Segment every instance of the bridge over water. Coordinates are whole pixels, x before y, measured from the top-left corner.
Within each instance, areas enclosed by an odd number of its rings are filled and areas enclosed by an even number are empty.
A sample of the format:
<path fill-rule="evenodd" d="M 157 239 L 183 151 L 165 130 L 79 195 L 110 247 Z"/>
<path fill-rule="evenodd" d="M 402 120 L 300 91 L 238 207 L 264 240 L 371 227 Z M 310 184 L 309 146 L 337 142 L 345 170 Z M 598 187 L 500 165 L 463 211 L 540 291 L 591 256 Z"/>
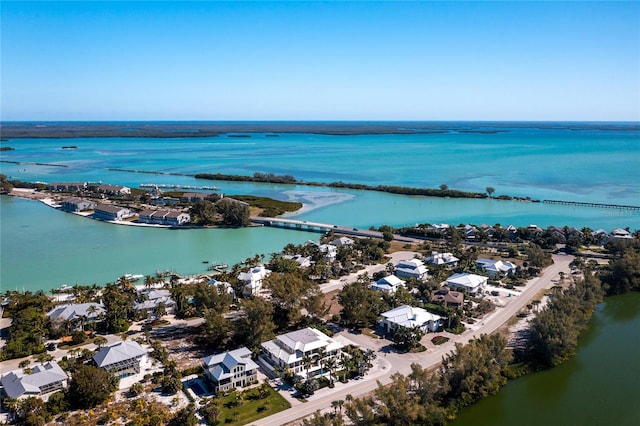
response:
<path fill-rule="evenodd" d="M 339 225 L 283 218 L 263 217 L 250 217 L 251 222 L 266 226 L 303 231 L 324 233 L 331 232 L 338 234 L 381 239 L 383 238 L 383 233 L 378 231 L 368 230 Z M 398 235 L 394 235 L 394 241 L 415 242 L 415 239 Z"/>

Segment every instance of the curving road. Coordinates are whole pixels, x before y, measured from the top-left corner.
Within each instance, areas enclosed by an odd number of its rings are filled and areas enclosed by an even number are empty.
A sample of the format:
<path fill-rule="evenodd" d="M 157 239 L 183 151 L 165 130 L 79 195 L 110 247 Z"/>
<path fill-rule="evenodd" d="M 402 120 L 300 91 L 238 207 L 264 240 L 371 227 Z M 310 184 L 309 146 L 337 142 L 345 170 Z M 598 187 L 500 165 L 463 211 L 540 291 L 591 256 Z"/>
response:
<path fill-rule="evenodd" d="M 388 347 L 378 348 L 374 339 L 361 335 L 346 335 L 352 340 L 364 347 L 377 350 L 377 359 L 371 373 L 367 375 L 365 379 L 353 381 L 343 385 L 339 384 L 333 389 L 326 388 L 319 391 L 305 403 L 297 405 L 287 410 L 254 422 L 254 425 L 277 426 L 289 423 L 312 414 L 318 410 L 330 409 L 332 400 L 346 399 L 347 394 L 355 397 L 368 393 L 377 388 L 377 383 L 387 384 L 391 382 L 391 375 L 397 372 L 405 375 L 410 373 L 412 363 L 418 363 L 425 368 L 436 367 L 441 361 L 443 356 L 452 351 L 456 342 L 464 343 L 483 334 L 489 334 L 497 330 L 522 309 L 543 289 L 552 287 L 561 272 L 569 276 L 570 269 L 569 264 L 575 257 L 564 255 L 553 255 L 554 264 L 545 269 L 542 275 L 529 281 L 520 296 L 510 301 L 505 307 L 499 308 L 482 322 L 475 330 L 468 330 L 457 338 L 453 339 L 430 352 L 418 354 L 402 354 L 389 351 Z M 396 253 L 397 258 L 404 258 L 409 252 Z"/>

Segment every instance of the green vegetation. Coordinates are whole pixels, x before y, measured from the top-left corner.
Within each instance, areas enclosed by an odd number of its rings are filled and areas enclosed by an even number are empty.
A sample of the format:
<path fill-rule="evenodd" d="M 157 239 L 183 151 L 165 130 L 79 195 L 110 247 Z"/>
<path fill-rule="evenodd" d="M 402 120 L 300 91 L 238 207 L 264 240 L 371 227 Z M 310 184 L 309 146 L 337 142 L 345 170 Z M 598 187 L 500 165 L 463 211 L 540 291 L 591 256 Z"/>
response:
<path fill-rule="evenodd" d="M 264 210 L 260 214 L 260 216 L 267 217 L 274 217 L 279 216 L 287 212 L 291 212 L 296 211 L 302 208 L 304 204 L 297 202 L 290 202 L 277 200 L 265 197 L 261 197 L 250 195 L 232 195 L 231 198 L 248 203 L 252 207 L 256 207 Z"/>
<path fill-rule="evenodd" d="M 284 410 L 290 408 L 290 404 L 277 392 L 269 386 L 265 387 L 261 386 L 244 392 L 234 391 L 225 396 L 217 398 L 210 399 L 204 403 L 201 413 L 209 424 L 244 425 Z"/>
<path fill-rule="evenodd" d="M 13 190 L 13 185 L 7 179 L 6 175 L 2 174 L 0 174 L 0 194 L 4 194 L 9 193 Z"/>
<path fill-rule="evenodd" d="M 85 409 L 92 408 L 108 400 L 113 392 L 118 389 L 119 380 L 115 377 L 104 370 L 99 368 L 87 365 L 79 365 L 73 374 L 68 389 L 68 400 L 74 408 Z"/>
<path fill-rule="evenodd" d="M 5 308 L 5 315 L 12 317 L 12 322 L 8 330 L 8 342 L 3 348 L 0 354 L 0 360 L 5 360 L 23 357 L 44 352 L 45 352 L 44 342 L 45 334 L 47 330 L 47 322 L 45 314 L 52 305 L 51 301 L 41 290 L 35 293 L 27 292 L 23 293 L 15 292 L 8 292 L 4 294 L 8 298 L 9 302 Z"/>

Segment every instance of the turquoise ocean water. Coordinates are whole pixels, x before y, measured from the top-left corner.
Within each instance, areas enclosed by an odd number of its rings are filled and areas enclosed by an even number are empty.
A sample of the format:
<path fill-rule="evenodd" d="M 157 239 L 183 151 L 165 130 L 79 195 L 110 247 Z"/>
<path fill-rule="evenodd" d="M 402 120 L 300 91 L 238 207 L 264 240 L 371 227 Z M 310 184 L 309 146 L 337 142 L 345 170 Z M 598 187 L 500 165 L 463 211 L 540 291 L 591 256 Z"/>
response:
<path fill-rule="evenodd" d="M 190 174 L 215 173 L 251 175 L 255 172 L 289 174 L 304 181 L 402 185 L 435 188 L 445 183 L 452 189 L 483 192 L 488 185 L 494 187 L 497 193 L 524 197 L 632 205 L 640 205 L 640 133 L 636 130 L 577 129 L 560 125 L 504 127 L 501 133 L 467 133 L 456 131 L 434 134 L 334 136 L 311 134 L 280 134 L 277 138 L 255 133 L 248 137 L 168 138 L 15 139 L 1 143 L 16 149 L 1 153 L 0 159 L 23 164 L 0 163 L 0 173 L 26 181 L 98 181 L 135 186 L 144 183 L 195 185 L 217 185 L 225 194 L 254 194 L 304 202 L 304 210 L 293 215 L 303 219 L 363 227 L 386 225 L 397 226 L 425 223 L 483 223 L 521 226 L 530 224 L 585 227 L 610 229 L 616 227 L 640 228 L 640 213 L 632 211 L 488 200 L 473 200 L 402 196 L 373 192 L 316 187 L 205 181 L 193 177 L 109 171 L 114 168 Z M 203 259 L 234 263 L 253 255 L 278 251 L 287 243 L 319 238 L 317 234 L 273 229 L 211 230 L 174 231 L 116 226 L 64 214 L 35 202 L 4 197 L 0 197 L 0 286 L 4 289 L 49 289 L 64 284 L 106 283 L 125 273 L 149 273 L 168 268 L 184 274 L 203 272 Z M 61 164 L 67 167 L 44 166 L 33 163 Z M 78 149 L 61 149 L 72 144 Z"/>

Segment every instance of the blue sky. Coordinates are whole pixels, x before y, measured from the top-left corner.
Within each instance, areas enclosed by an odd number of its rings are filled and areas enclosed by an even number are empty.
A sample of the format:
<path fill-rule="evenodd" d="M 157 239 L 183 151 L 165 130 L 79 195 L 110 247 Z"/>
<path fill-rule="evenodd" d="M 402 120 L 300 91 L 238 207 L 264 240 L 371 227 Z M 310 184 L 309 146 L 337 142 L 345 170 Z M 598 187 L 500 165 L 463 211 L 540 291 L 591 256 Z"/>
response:
<path fill-rule="evenodd" d="M 205 2 L 17 2 L 1 1 L 1 120 L 573 120 L 640 121 L 640 2 Z"/>

